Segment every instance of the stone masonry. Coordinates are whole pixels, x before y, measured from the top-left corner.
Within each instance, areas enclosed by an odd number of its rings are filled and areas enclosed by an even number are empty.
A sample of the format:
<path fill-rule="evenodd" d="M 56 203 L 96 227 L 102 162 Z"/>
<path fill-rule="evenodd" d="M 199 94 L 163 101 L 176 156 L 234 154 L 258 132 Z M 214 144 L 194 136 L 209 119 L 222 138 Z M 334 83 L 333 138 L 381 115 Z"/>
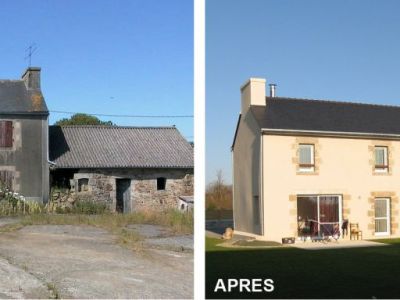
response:
<path fill-rule="evenodd" d="M 70 188 L 74 190 L 77 197 L 81 195 L 86 197 L 90 195 L 96 201 L 106 203 L 113 212 L 116 208 L 116 179 L 131 179 L 131 186 L 130 195 L 132 211 L 145 210 L 162 210 L 177 207 L 178 197 L 184 195 L 193 195 L 193 169 L 98 169 L 94 170 L 82 169 L 75 173 L 72 181 L 73 186 Z M 166 183 L 165 190 L 157 190 L 157 177 L 162 177 L 166 178 Z M 79 180 L 83 180 L 89 184 L 79 191 Z"/>

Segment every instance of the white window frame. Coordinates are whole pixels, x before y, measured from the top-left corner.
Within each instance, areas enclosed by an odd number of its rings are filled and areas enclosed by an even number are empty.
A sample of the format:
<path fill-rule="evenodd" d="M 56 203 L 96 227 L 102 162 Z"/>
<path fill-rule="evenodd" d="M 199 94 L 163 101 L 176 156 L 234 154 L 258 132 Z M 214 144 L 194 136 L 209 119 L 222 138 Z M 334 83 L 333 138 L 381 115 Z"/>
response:
<path fill-rule="evenodd" d="M 388 147 L 386 146 L 375 146 L 374 149 L 374 160 L 375 164 L 374 167 L 374 171 L 377 173 L 388 173 L 389 164 L 388 159 Z M 384 163 L 386 167 L 382 168 L 376 168 L 376 150 L 378 149 L 383 149 L 384 151 Z"/>
<path fill-rule="evenodd" d="M 386 219 L 387 223 L 387 231 L 385 232 L 375 232 L 374 235 L 377 236 L 389 236 L 391 228 L 390 227 L 390 218 L 391 220 L 390 211 L 390 198 L 385 198 L 379 197 L 374 199 L 376 203 L 376 200 L 385 200 L 386 202 L 386 217 L 380 217 L 376 218 L 374 215 L 374 228 L 375 226 L 375 222 L 378 218 L 378 220 Z"/>
<path fill-rule="evenodd" d="M 298 149 L 299 153 L 299 171 L 302 172 L 314 172 L 315 170 L 315 159 L 314 155 L 315 149 L 315 145 L 313 144 L 302 143 L 300 144 Z M 302 147 L 306 147 L 308 146 L 310 148 L 311 152 L 311 161 L 313 166 L 309 167 L 303 167 L 301 166 L 300 157 L 300 148 Z"/>

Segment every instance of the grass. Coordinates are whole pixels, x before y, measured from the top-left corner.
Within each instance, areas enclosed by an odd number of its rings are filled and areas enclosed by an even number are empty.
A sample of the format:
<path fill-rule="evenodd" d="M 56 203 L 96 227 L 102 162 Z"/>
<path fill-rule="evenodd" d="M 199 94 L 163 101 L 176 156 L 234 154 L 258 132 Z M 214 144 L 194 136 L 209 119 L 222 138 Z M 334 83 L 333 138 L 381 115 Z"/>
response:
<path fill-rule="evenodd" d="M 173 210 L 160 212 L 152 211 L 147 211 L 128 214 L 113 214 L 109 213 L 97 215 L 77 214 L 36 214 L 24 216 L 20 219 L 23 225 L 45 225 L 49 224 L 56 225 L 89 225 L 106 229 L 123 228 L 130 224 L 152 224 L 166 226 L 170 228 L 173 232 L 181 234 L 188 234 L 193 233 L 193 214 L 183 214 Z"/>
<path fill-rule="evenodd" d="M 374 298 L 400 298 L 400 239 L 378 240 L 390 244 L 389 246 L 378 247 L 318 250 L 305 250 L 288 247 L 280 247 L 265 249 L 239 249 L 216 246 L 222 241 L 220 239 L 206 238 L 206 298 Z M 218 278 L 226 279 L 231 278 L 251 278 L 273 279 L 275 290 L 271 293 L 248 293 L 244 292 L 214 293 L 213 291 Z"/>
<path fill-rule="evenodd" d="M 19 222 L 3 226 L 0 226 L 0 232 L 9 232 L 20 229 L 25 226 L 34 225 L 88 225 L 104 229 L 117 236 L 118 243 L 133 250 L 141 250 L 141 245 L 142 237 L 133 230 L 126 229 L 126 226 L 130 224 L 151 224 L 165 226 L 171 229 L 171 231 L 177 234 L 193 234 L 193 216 L 191 213 L 183 214 L 174 210 L 160 212 L 152 211 L 146 211 L 127 214 L 113 214 L 109 213 L 97 215 L 77 214 L 52 214 L 46 213 L 21 216 Z"/>
<path fill-rule="evenodd" d="M 47 283 L 47 288 L 50 292 L 52 297 L 50 298 L 55 299 L 60 299 L 59 293 L 54 283 Z"/>

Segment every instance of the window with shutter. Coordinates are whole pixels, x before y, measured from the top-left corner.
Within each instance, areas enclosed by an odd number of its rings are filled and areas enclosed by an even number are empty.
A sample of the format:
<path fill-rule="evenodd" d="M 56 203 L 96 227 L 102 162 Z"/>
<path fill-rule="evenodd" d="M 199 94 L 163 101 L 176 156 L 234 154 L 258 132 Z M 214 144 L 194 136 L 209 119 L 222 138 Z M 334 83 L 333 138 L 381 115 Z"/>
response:
<path fill-rule="evenodd" d="M 12 121 L 6 121 L 2 120 L 4 121 L 0 121 L 0 147 L 7 148 L 11 148 L 13 145 L 13 125 Z"/>
<path fill-rule="evenodd" d="M 7 188 L 7 189 L 12 190 L 13 188 L 13 183 L 12 185 L 14 174 L 14 172 L 5 170 L 0 170 L 0 189 Z"/>
<path fill-rule="evenodd" d="M 299 169 L 300 171 L 309 172 L 313 172 L 314 170 L 315 165 L 314 160 L 314 145 L 310 144 L 300 144 L 299 147 Z"/>
<path fill-rule="evenodd" d="M 389 167 L 388 162 L 388 148 L 383 146 L 376 146 L 375 149 L 375 171 L 378 172 L 387 172 Z"/>

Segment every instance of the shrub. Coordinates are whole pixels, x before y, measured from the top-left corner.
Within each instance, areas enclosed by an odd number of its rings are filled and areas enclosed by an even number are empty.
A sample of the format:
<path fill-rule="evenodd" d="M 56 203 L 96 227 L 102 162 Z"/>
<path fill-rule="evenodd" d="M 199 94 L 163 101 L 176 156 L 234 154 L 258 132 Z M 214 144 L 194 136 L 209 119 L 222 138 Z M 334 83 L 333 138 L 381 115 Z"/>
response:
<path fill-rule="evenodd" d="M 108 211 L 108 208 L 106 204 L 93 201 L 94 200 L 77 200 L 74 204 L 70 211 L 71 213 L 84 214 L 102 214 Z"/>

